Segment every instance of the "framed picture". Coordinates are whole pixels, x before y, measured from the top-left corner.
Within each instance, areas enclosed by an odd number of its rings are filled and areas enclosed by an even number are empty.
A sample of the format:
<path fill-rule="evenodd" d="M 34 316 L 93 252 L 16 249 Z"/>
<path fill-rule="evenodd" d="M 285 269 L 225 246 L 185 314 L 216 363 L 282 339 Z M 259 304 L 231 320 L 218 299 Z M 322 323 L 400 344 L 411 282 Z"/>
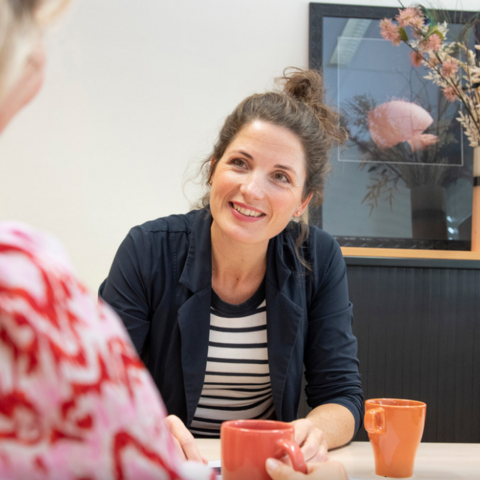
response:
<path fill-rule="evenodd" d="M 327 93 L 327 102 L 339 110 L 349 138 L 345 145 L 332 149 L 331 158 L 332 171 L 326 183 L 324 205 L 319 209 L 310 208 L 310 223 L 317 224 L 333 235 L 344 246 L 469 250 L 471 233 L 473 149 L 469 145 L 457 118 L 461 107 L 459 102 L 448 102 L 437 85 L 424 77 L 429 73 L 426 67 L 412 65 L 407 45 L 394 46 L 381 37 L 379 23 L 382 18 L 394 18 L 399 9 L 393 8 L 310 3 L 309 67 L 322 70 Z M 449 29 L 447 39 L 453 41 L 474 17 L 475 13 L 449 11 L 444 13 L 448 19 Z M 471 28 L 469 41 L 473 50 L 475 31 Z M 476 32 L 480 39 L 480 29 L 477 23 Z"/>

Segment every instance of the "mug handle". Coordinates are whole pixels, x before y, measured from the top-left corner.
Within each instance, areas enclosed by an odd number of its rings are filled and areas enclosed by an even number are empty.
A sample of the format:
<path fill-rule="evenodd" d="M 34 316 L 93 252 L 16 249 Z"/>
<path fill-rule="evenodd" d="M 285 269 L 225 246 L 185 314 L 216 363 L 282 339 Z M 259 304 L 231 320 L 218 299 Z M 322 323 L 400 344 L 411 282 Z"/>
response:
<path fill-rule="evenodd" d="M 307 474 L 307 467 L 304 458 L 303 454 L 298 444 L 293 441 L 284 439 L 279 439 L 276 443 L 276 447 L 274 457 L 279 458 L 283 457 L 286 453 L 288 455 L 292 463 L 293 469 L 302 473 Z"/>
<path fill-rule="evenodd" d="M 365 412 L 364 421 L 364 426 L 368 433 L 374 434 L 378 434 L 382 435 L 386 433 L 385 410 L 381 407 L 369 409 Z"/>

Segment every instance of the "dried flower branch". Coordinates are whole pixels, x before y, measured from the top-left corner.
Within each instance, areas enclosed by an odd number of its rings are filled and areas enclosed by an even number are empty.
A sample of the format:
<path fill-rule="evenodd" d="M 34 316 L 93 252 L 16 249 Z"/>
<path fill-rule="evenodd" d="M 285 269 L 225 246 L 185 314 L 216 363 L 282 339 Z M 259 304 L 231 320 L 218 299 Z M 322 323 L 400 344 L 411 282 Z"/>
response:
<path fill-rule="evenodd" d="M 391 19 L 386 18 L 380 22 L 381 34 L 384 39 L 391 41 L 393 45 L 398 45 L 402 42 L 412 49 L 411 60 L 414 66 L 424 65 L 431 71 L 425 78 L 438 85 L 449 102 L 461 101 L 466 113 L 460 112 L 457 119 L 463 127 L 472 147 L 480 146 L 480 64 L 476 59 L 475 53 L 465 44 L 467 40 L 447 43 L 448 22 L 438 23 L 426 15 L 427 10 L 422 6 L 399 9 L 399 14 L 395 17 L 396 23 Z M 464 62 L 454 55 L 458 52 L 462 53 L 465 58 Z M 476 45 L 475 49 L 480 50 L 480 45 Z M 410 38 L 405 28 L 409 28 Z"/>

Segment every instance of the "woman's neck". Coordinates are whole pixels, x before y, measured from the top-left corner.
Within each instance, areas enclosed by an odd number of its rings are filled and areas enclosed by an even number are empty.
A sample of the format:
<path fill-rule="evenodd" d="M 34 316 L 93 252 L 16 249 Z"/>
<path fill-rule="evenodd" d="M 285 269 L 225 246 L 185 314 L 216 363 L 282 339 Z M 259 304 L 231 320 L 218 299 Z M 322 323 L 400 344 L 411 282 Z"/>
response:
<path fill-rule="evenodd" d="M 226 238 L 213 222 L 211 230 L 212 254 L 212 278 L 215 284 L 221 283 L 233 288 L 243 284 L 246 282 L 260 283 L 265 274 L 268 242 L 261 245 L 257 244 L 251 245 L 238 243 Z"/>

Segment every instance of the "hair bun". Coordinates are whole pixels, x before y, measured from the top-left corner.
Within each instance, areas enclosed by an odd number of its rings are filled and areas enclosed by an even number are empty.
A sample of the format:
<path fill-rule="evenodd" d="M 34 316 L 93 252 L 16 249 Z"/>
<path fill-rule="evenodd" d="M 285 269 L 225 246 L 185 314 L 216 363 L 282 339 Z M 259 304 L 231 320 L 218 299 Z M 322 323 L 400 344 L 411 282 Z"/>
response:
<path fill-rule="evenodd" d="M 283 76 L 275 80 L 283 86 L 283 93 L 291 97 L 309 107 L 316 117 L 320 126 L 328 132 L 333 138 L 342 143 L 346 140 L 347 136 L 346 131 L 340 127 L 340 120 L 337 112 L 325 104 L 325 90 L 322 76 L 318 71 L 309 69 L 305 70 L 295 67 L 288 67 L 283 71 Z"/>
<path fill-rule="evenodd" d="M 283 83 L 283 91 L 287 94 L 313 107 L 314 106 L 319 103 L 323 103 L 324 99 L 324 89 L 322 76 L 317 71 L 311 70 L 304 70 L 294 67 L 290 67 L 284 70 L 283 75 L 279 80 Z"/>

